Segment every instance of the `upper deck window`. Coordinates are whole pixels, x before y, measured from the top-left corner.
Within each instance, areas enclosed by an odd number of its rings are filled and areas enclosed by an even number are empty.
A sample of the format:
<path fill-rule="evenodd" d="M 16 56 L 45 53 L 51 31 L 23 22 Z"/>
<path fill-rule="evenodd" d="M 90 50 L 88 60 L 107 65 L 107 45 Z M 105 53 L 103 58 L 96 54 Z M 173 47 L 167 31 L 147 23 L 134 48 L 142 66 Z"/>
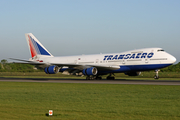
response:
<path fill-rule="evenodd" d="M 160 52 L 158 51 L 165 51 L 162 49 L 156 51 Z"/>

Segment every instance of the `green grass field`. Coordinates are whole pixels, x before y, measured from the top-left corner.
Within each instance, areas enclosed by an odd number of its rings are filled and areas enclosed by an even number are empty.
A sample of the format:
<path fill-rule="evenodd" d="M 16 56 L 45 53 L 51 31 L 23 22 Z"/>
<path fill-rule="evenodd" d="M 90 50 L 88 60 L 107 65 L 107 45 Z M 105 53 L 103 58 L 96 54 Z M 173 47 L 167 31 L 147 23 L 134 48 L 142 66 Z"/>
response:
<path fill-rule="evenodd" d="M 40 119 L 77 119 L 75 120 L 83 119 L 81 120 L 88 119 L 92 120 L 97 119 L 102 120 L 106 119 L 129 120 L 129 119 L 136 120 L 141 120 L 139 119 L 148 120 L 176 120 L 180 119 L 180 94 L 180 86 L 168 86 L 146 85 L 131 85 L 89 84 L 73 84 L 51 83 L 38 83 L 4 82 L 0 82 L 0 119 Z M 54 116 L 50 117 L 46 116 L 49 110 L 53 110 Z"/>

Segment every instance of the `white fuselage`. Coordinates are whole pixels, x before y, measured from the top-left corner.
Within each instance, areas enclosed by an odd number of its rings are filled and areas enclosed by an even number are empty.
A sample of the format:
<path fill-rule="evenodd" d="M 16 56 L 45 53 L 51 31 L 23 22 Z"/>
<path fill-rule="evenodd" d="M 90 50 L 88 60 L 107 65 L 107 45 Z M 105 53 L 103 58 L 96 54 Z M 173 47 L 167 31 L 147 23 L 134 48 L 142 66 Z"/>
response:
<path fill-rule="evenodd" d="M 30 51 L 31 57 L 29 60 L 25 60 L 15 59 L 13 60 L 18 60 L 20 61 L 27 62 L 27 64 L 37 65 L 42 68 L 44 69 L 45 73 L 50 74 L 55 74 L 59 72 L 67 72 L 71 74 L 76 74 L 80 75 L 81 72 L 83 75 L 87 75 L 88 80 L 90 76 L 94 76 L 98 79 L 99 79 L 99 75 L 109 74 L 116 73 L 123 72 L 131 76 L 137 75 L 141 71 L 154 70 L 166 67 L 172 64 L 176 61 L 176 58 L 166 52 L 160 48 L 152 48 L 138 49 L 124 52 L 120 53 L 102 54 L 88 55 L 73 56 L 55 57 L 48 51 L 32 33 L 26 33 L 25 35 L 28 45 Z"/>
<path fill-rule="evenodd" d="M 65 64 L 77 64 L 81 65 L 98 66 L 96 65 L 103 66 L 119 66 L 120 69 L 123 66 L 127 66 L 131 68 L 129 69 L 124 69 L 126 72 L 126 70 L 131 71 L 129 70 L 136 71 L 136 67 L 138 72 L 140 70 L 144 71 L 145 70 L 158 69 L 162 68 L 174 63 L 176 60 L 176 58 L 164 51 L 160 48 L 147 48 L 145 49 L 140 49 L 124 52 L 120 53 L 104 54 L 87 55 L 73 56 L 55 57 L 48 57 L 38 59 L 41 60 L 46 63 L 54 64 L 58 63 Z M 120 72 L 122 71 L 123 73 L 123 70 L 120 70 Z M 141 65 L 141 69 L 140 67 Z"/>

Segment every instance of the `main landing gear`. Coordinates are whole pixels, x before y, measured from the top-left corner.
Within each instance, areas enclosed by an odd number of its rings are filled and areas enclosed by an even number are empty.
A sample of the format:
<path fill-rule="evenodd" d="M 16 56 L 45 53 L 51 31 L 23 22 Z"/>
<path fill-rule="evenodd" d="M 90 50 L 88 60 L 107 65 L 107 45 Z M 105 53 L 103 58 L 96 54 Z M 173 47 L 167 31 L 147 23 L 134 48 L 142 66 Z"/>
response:
<path fill-rule="evenodd" d="M 106 79 L 109 80 L 114 80 L 115 79 L 114 75 L 115 76 L 113 73 L 110 73 L 109 77 L 108 75 Z M 113 75 L 113 76 L 112 76 L 112 75 Z"/>
<path fill-rule="evenodd" d="M 99 76 L 88 76 L 87 75 L 86 80 L 101 80 L 103 78 Z M 108 75 L 106 79 L 109 80 L 114 80 L 116 78 L 113 76 L 116 76 L 112 73 L 110 73 L 109 76 Z"/>
<path fill-rule="evenodd" d="M 156 68 L 155 73 L 156 73 L 154 77 L 154 79 L 159 79 L 158 72 L 161 70 L 157 69 Z"/>
<path fill-rule="evenodd" d="M 86 80 L 95 80 L 93 79 L 97 80 L 101 80 L 102 78 L 103 77 L 95 76 L 88 76 L 87 75 Z"/>

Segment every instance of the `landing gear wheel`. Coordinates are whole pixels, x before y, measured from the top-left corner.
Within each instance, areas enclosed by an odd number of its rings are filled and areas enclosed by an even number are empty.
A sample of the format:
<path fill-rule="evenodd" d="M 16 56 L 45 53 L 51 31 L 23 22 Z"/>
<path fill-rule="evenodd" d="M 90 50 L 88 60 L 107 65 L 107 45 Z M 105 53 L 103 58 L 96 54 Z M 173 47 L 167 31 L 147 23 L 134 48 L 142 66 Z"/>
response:
<path fill-rule="evenodd" d="M 114 73 L 110 73 L 109 77 L 108 75 L 106 79 L 109 80 L 114 80 L 116 78 L 111 76 L 113 75 L 114 76 L 115 76 Z"/>
<path fill-rule="evenodd" d="M 161 70 L 156 69 L 155 72 L 156 73 L 154 77 L 154 79 L 159 79 L 158 72 Z"/>
<path fill-rule="evenodd" d="M 155 79 L 159 79 L 159 77 L 155 75 L 154 78 Z"/>
<path fill-rule="evenodd" d="M 94 80 L 96 78 L 93 76 L 88 76 L 87 75 L 86 80 Z"/>
<path fill-rule="evenodd" d="M 86 80 L 90 80 L 91 78 L 92 77 L 88 76 L 87 75 Z"/>
<path fill-rule="evenodd" d="M 101 77 L 96 77 L 96 80 L 101 80 L 103 78 Z"/>
<path fill-rule="evenodd" d="M 110 80 L 114 80 L 116 78 L 114 77 L 109 76 L 105 79 Z"/>

